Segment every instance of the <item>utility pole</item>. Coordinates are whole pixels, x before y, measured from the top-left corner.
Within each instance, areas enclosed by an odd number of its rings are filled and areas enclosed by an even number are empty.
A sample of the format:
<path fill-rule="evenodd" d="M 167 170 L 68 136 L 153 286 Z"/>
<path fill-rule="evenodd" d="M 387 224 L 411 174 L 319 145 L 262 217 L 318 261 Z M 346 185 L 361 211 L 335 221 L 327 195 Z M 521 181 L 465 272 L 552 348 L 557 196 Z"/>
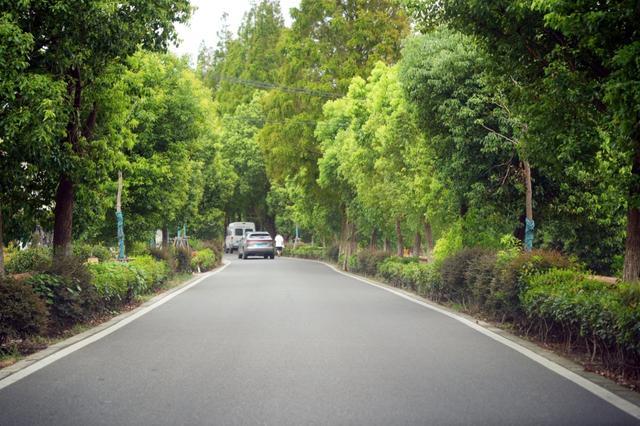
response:
<path fill-rule="evenodd" d="M 122 173 L 120 170 L 118 173 L 118 184 L 116 206 L 117 232 L 119 250 L 117 259 L 120 261 L 125 261 L 126 257 L 125 257 L 124 234 L 124 223 L 123 214 L 121 210 L 121 197 L 123 182 Z"/>

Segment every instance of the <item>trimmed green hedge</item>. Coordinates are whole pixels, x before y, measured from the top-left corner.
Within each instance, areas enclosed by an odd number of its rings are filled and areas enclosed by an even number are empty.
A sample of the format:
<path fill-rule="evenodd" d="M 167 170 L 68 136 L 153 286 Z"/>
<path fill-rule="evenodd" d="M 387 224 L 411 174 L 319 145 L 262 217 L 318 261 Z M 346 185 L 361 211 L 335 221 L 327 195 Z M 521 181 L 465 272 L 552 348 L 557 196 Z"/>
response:
<path fill-rule="evenodd" d="M 640 286 L 622 283 L 613 285 L 586 278 L 583 274 L 572 270 L 555 269 L 547 272 L 532 276 L 527 281 L 527 286 L 520 297 L 528 325 L 544 339 L 553 339 L 562 341 L 569 345 L 580 342 L 590 349 L 594 355 L 599 353 L 605 357 L 607 361 L 635 367 L 640 374 L 640 295 Z"/>
<path fill-rule="evenodd" d="M 153 288 L 159 285 L 169 277 L 169 267 L 163 262 L 155 260 L 150 256 L 141 256 L 130 260 L 128 263 L 114 262 L 108 262 L 88 265 L 92 277 L 92 281 L 98 292 L 110 306 L 128 302 L 137 296 L 148 292 Z"/>

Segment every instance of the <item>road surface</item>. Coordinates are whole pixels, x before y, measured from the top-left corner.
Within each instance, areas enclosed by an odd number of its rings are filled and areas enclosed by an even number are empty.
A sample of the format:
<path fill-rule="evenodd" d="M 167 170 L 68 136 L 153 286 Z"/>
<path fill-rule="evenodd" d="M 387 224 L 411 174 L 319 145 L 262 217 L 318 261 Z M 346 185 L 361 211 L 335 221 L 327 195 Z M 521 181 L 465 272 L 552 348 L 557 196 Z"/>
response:
<path fill-rule="evenodd" d="M 239 260 L 229 255 L 230 266 L 113 333 L 0 390 L 0 425 L 145 425 L 252 424 L 284 425 L 323 424 L 400 425 L 410 424 L 537 425 L 638 424 L 635 419 L 596 396 L 510 348 L 453 319 L 388 292 L 340 274 L 319 263 L 288 259 L 264 260 Z"/>

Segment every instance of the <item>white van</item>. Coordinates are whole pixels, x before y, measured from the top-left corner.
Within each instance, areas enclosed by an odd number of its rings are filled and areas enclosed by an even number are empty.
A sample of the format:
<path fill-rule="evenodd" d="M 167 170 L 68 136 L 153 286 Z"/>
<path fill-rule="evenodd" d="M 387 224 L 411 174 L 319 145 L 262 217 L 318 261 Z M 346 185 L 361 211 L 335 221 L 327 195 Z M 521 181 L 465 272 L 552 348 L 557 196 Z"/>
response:
<path fill-rule="evenodd" d="M 235 250 L 237 250 L 242 239 L 247 233 L 255 231 L 255 224 L 251 222 L 233 222 L 228 225 L 225 240 L 224 249 L 225 253 L 231 253 Z"/>

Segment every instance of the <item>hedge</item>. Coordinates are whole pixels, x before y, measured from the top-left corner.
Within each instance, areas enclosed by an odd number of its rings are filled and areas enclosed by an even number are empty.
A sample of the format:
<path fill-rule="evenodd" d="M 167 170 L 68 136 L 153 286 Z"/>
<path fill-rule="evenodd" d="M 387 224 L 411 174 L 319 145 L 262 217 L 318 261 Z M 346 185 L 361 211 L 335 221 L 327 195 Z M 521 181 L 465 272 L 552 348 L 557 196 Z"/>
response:
<path fill-rule="evenodd" d="M 285 253 L 291 256 L 296 257 L 310 259 L 316 259 L 320 260 L 326 258 L 327 252 L 324 247 L 302 244 L 298 244 L 295 248 L 286 249 Z"/>
<path fill-rule="evenodd" d="M 137 296 L 146 293 L 166 280 L 169 274 L 169 268 L 165 263 L 155 260 L 150 256 L 141 256 L 130 260 L 128 263 L 114 262 L 109 262 L 87 265 L 92 275 L 92 281 L 99 294 L 103 297 L 109 306 L 125 303 Z"/>
<path fill-rule="evenodd" d="M 640 373 L 640 286 L 622 283 L 613 285 L 586 278 L 582 273 L 565 269 L 554 269 L 547 272 L 535 275 L 527 279 L 527 285 L 520 298 L 528 326 L 544 340 L 554 339 L 563 342 L 569 346 L 576 343 L 582 344 L 590 350 L 593 358 L 597 354 L 602 355 L 607 363 L 621 369 L 625 366 L 635 368 L 635 374 Z"/>

